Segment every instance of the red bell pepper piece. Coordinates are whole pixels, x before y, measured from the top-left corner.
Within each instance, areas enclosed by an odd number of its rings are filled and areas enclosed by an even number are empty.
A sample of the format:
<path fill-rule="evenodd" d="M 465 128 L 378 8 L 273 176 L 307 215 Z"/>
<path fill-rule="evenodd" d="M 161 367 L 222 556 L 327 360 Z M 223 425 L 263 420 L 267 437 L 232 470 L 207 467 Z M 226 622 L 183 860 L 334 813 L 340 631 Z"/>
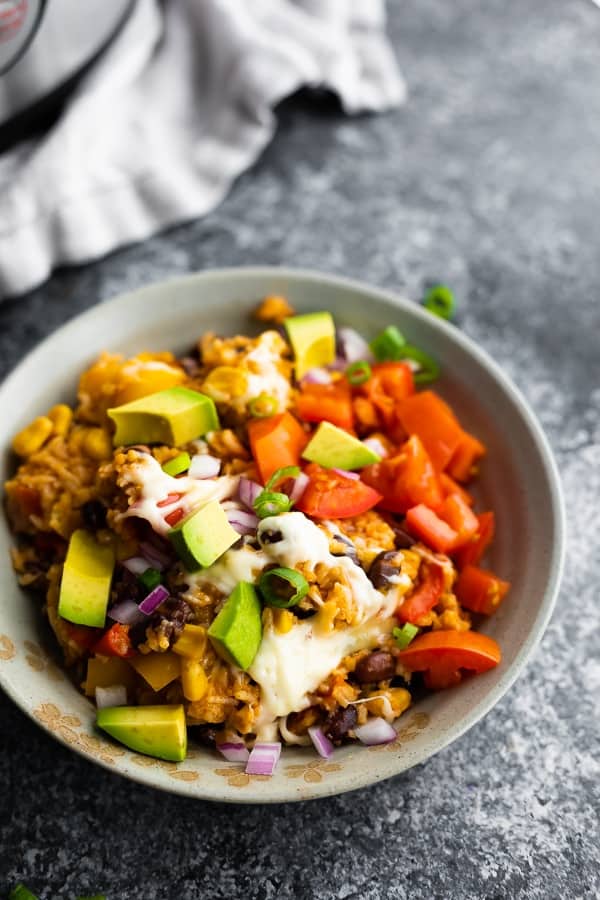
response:
<path fill-rule="evenodd" d="M 108 629 L 97 643 L 92 647 L 94 654 L 109 656 L 116 656 L 124 658 L 128 658 L 135 655 L 135 651 L 132 645 L 129 635 L 129 626 L 118 623 L 116 623 Z"/>
<path fill-rule="evenodd" d="M 455 557 L 455 561 L 459 569 L 461 569 L 468 565 L 477 565 L 480 561 L 489 545 L 493 539 L 495 531 L 495 516 L 493 511 L 487 511 L 477 515 L 478 523 L 478 529 L 473 538 L 457 551 Z"/>
<path fill-rule="evenodd" d="M 477 516 L 465 502 L 459 494 L 452 494 L 445 499 L 441 505 L 436 511 L 438 516 L 450 525 L 457 533 L 457 537 L 454 545 L 452 549 L 455 550 L 468 543 L 478 531 L 479 523 Z"/>
<path fill-rule="evenodd" d="M 361 476 L 364 481 L 384 495 L 379 507 L 393 512 L 404 513 L 411 507 L 422 503 L 431 507 L 436 507 L 441 503 L 443 498 L 437 474 L 427 453 L 420 439 L 415 435 L 403 444 L 396 454 L 384 459 L 380 462 L 367 467 L 362 471 Z"/>
<path fill-rule="evenodd" d="M 248 424 L 248 432 L 252 453 L 264 485 L 276 470 L 282 467 L 299 465 L 301 458 L 301 454 L 308 441 L 308 436 L 298 421 L 289 411 L 272 417 L 252 419 Z"/>
<path fill-rule="evenodd" d="M 447 553 L 451 551 L 458 537 L 457 532 L 434 512 L 422 503 L 406 511 L 406 525 L 408 530 L 436 552 Z"/>
<path fill-rule="evenodd" d="M 410 396 L 398 405 L 398 417 L 408 435 L 417 435 L 421 439 L 436 469 L 440 472 L 447 467 L 464 438 L 464 432 L 451 409 L 437 394 L 429 389 Z"/>
<path fill-rule="evenodd" d="M 354 419 L 351 389 L 346 379 L 341 379 L 333 384 L 303 384 L 296 400 L 296 409 L 300 418 L 307 422 L 316 422 L 327 421 L 345 430 L 353 429 Z"/>

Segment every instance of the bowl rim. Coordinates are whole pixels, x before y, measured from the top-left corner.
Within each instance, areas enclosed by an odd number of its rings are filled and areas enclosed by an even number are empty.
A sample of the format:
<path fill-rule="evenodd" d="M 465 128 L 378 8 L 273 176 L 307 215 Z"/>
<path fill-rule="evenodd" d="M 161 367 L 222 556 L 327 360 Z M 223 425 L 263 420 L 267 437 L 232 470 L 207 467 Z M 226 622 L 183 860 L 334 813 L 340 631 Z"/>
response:
<path fill-rule="evenodd" d="M 292 791 L 287 799 L 262 795 L 259 788 L 255 793 L 240 792 L 235 796 L 215 796 L 214 791 L 202 789 L 191 794 L 184 782 L 161 783 L 154 778 L 154 769 L 140 769 L 138 773 L 125 772 L 78 746 L 71 745 L 34 716 L 25 698 L 0 671 L 0 687 L 21 710 L 50 736 L 81 756 L 113 773 L 146 786 L 199 800 L 248 804 L 280 803 L 316 799 L 361 789 L 398 774 L 429 759 L 462 736 L 488 713 L 515 682 L 536 650 L 551 618 L 559 591 L 565 560 L 566 517 L 560 476 L 549 442 L 528 401 L 487 351 L 479 347 L 475 341 L 452 324 L 431 314 L 418 304 L 393 291 L 356 279 L 311 269 L 268 265 L 264 266 L 235 266 L 201 270 L 149 283 L 98 302 L 88 309 L 73 316 L 35 345 L 6 376 L 0 384 L 0 403 L 11 390 L 21 368 L 34 363 L 58 337 L 67 337 L 70 330 L 76 331 L 83 324 L 138 298 L 145 293 L 163 288 L 174 290 L 194 282 L 242 280 L 246 278 L 274 278 L 328 285 L 370 295 L 400 311 L 405 311 L 445 334 L 490 373 L 522 417 L 542 461 L 549 488 L 549 496 L 555 540 L 550 552 L 545 592 L 541 598 L 535 618 L 523 643 L 512 663 L 482 699 L 440 735 L 434 735 L 429 746 L 411 755 L 406 766 L 399 758 L 396 770 L 382 776 L 366 765 L 348 788 L 333 786 L 325 779 L 299 794 Z"/>

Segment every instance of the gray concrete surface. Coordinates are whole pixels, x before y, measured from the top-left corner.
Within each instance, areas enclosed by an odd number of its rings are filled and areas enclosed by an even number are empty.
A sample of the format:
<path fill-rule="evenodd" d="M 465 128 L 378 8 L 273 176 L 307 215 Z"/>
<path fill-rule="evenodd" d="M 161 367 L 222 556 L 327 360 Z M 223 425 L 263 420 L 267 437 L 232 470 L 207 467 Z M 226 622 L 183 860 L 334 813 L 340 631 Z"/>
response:
<path fill-rule="evenodd" d="M 504 700 L 473 730 L 426 764 L 369 790 L 318 802 L 278 808 L 223 807 L 166 796 L 121 780 L 66 751 L 0 696 L 0 893 L 22 879 L 45 900 L 104 892 L 110 900 L 169 898 L 360 898 L 366 900 L 493 900 L 599 898 L 600 648 L 598 591 L 600 516 L 600 11 L 587 0 L 409 0 L 390 4 L 390 28 L 411 93 L 407 107 L 388 116 L 346 120 L 330 102 L 300 99 L 285 105 L 275 143 L 216 213 L 91 265 L 58 273 L 35 293 L 0 307 L 0 373 L 6 373 L 32 345 L 78 311 L 124 290 L 177 273 L 230 264 L 286 263 L 356 276 L 417 297 L 425 280 L 438 277 L 452 285 L 461 301 L 459 325 L 495 357 L 523 390 L 544 424 L 560 464 L 568 508 L 569 558 L 556 613 L 535 659 Z"/>

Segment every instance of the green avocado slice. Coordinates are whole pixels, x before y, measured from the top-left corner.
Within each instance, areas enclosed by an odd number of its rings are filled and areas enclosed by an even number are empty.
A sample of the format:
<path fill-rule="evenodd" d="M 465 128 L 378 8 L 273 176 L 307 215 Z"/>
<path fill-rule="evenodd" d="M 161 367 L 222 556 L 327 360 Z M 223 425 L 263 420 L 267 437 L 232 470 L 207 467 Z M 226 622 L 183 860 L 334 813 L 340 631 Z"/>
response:
<path fill-rule="evenodd" d="M 339 428 L 328 422 L 322 422 L 305 448 L 302 455 L 305 459 L 315 462 L 327 468 L 338 468 L 346 470 L 360 469 L 366 466 L 380 461 L 381 457 L 358 439 Z"/>
<path fill-rule="evenodd" d="M 216 653 L 228 662 L 246 670 L 250 667 L 258 651 L 262 638 L 262 626 L 261 605 L 256 590 L 251 583 L 242 581 L 237 584 L 208 630 L 208 636 Z"/>
<path fill-rule="evenodd" d="M 133 444 L 151 444 L 158 443 L 177 446 L 196 439 L 208 432 L 219 429 L 219 421 L 214 401 L 211 397 L 185 387 L 177 386 L 160 391 L 108 410 L 109 417 L 114 421 L 116 428 L 113 440 L 114 446 L 125 446 Z"/>
<path fill-rule="evenodd" d="M 59 595 L 58 614 L 63 618 L 73 623 L 95 627 L 104 627 L 115 560 L 114 550 L 111 545 L 99 544 L 90 532 L 80 529 L 74 532 L 71 537 L 63 569 Z"/>
<path fill-rule="evenodd" d="M 213 500 L 190 515 L 168 532 L 168 536 L 180 558 L 188 571 L 192 572 L 202 567 L 209 567 L 233 544 L 240 539 L 240 534 L 231 526 L 221 505 L 217 500 Z"/>
<path fill-rule="evenodd" d="M 185 759 L 187 748 L 187 732 L 184 705 L 154 705 L 152 706 L 130 706 L 108 707 L 97 710 L 96 725 L 118 741 L 131 749 L 156 758 L 177 762 Z"/>
<path fill-rule="evenodd" d="M 307 371 L 315 367 L 325 366 L 333 362 L 335 358 L 335 328 L 332 315 L 328 312 L 316 312 L 285 318 L 284 323 L 295 357 L 295 371 L 296 379 L 300 380 Z"/>

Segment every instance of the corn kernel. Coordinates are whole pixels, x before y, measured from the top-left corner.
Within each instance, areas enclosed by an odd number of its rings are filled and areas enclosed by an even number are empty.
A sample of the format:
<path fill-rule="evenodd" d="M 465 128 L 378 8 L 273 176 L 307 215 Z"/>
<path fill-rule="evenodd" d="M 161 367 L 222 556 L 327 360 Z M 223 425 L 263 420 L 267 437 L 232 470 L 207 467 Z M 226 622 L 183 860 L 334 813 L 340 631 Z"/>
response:
<path fill-rule="evenodd" d="M 199 661 L 190 659 L 183 658 L 181 662 L 181 679 L 183 691 L 185 698 L 193 702 L 198 701 L 206 694 L 208 687 L 208 680 L 205 672 Z"/>
<path fill-rule="evenodd" d="M 112 442 L 107 432 L 102 428 L 90 428 L 86 434 L 83 443 L 84 452 L 93 459 L 100 461 L 110 458 L 112 455 Z"/>
<path fill-rule="evenodd" d="M 333 630 L 335 618 L 339 608 L 335 602 L 330 600 L 324 603 L 318 613 L 314 618 L 314 628 L 316 633 L 324 634 Z"/>
<path fill-rule="evenodd" d="M 206 646 L 206 630 L 203 626 L 187 624 L 184 627 L 180 636 L 172 648 L 174 652 L 181 656 L 191 659 L 199 660 L 203 657 Z"/>
<path fill-rule="evenodd" d="M 42 416 L 35 419 L 27 426 L 18 433 L 13 440 L 12 445 L 13 450 L 20 456 L 26 457 L 34 453 L 39 450 L 50 436 L 53 430 L 53 423 L 47 416 Z"/>
<path fill-rule="evenodd" d="M 70 407 L 65 404 L 59 404 L 52 407 L 47 415 L 53 424 L 53 434 L 61 436 L 65 436 L 70 428 L 73 417 L 73 412 Z"/>
<path fill-rule="evenodd" d="M 291 611 L 287 609 L 274 608 L 273 611 L 273 621 L 275 630 L 279 633 L 282 634 L 288 633 L 294 625 L 295 617 Z"/>
<path fill-rule="evenodd" d="M 211 371 L 207 377 L 203 385 L 203 390 L 218 400 L 222 399 L 224 400 L 243 396 L 247 389 L 248 383 L 247 374 L 241 369 L 230 366 L 218 366 Z"/>

